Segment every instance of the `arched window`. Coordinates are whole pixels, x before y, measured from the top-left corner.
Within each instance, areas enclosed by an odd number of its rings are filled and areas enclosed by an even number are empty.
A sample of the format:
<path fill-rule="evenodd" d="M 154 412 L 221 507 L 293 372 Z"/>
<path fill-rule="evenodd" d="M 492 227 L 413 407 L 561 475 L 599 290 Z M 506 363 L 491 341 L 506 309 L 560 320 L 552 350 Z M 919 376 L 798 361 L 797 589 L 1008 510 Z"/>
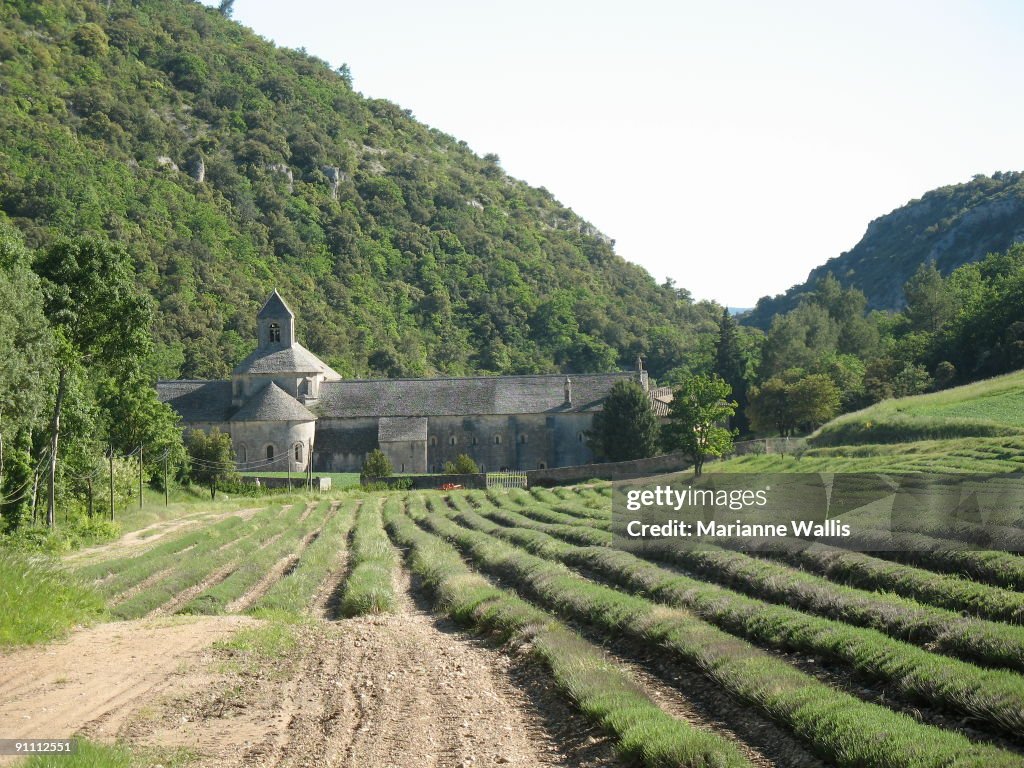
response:
<path fill-rule="evenodd" d="M 431 436 L 429 440 L 429 444 L 432 448 L 437 446 L 437 437 L 435 436 Z"/>
<path fill-rule="evenodd" d="M 302 462 L 302 453 L 303 447 L 301 443 L 297 443 L 295 446 L 295 462 Z"/>
<path fill-rule="evenodd" d="M 528 440 L 527 435 L 525 434 L 520 434 L 519 439 L 519 443 L 522 444 L 526 444 Z"/>
<path fill-rule="evenodd" d="M 273 343 L 276 342 L 280 342 L 281 338 L 280 333 L 280 328 L 279 324 L 275 323 L 271 323 L 269 326 L 269 341 Z"/>
<path fill-rule="evenodd" d="M 539 469 L 543 470 L 547 468 L 547 466 L 545 462 L 539 462 L 538 465 L 538 469 Z"/>
<path fill-rule="evenodd" d="M 501 436 L 499 435 L 495 435 L 494 438 L 494 442 L 497 446 L 501 444 Z"/>
<path fill-rule="evenodd" d="M 478 439 L 475 435 L 472 439 L 472 445 L 476 446 L 477 444 L 478 446 Z"/>
<path fill-rule="evenodd" d="M 244 464 L 247 460 L 247 450 L 245 444 L 239 445 L 237 453 L 239 462 Z"/>
<path fill-rule="evenodd" d="M 457 444 L 457 440 L 456 436 L 450 436 L 449 441 L 450 446 L 454 446 Z"/>
<path fill-rule="evenodd" d="M 266 456 L 267 460 L 274 460 L 274 449 L 273 445 L 267 445 L 266 450 Z"/>
<path fill-rule="evenodd" d="M 584 433 L 582 432 L 578 432 L 577 437 L 579 443 L 583 443 L 584 441 Z"/>

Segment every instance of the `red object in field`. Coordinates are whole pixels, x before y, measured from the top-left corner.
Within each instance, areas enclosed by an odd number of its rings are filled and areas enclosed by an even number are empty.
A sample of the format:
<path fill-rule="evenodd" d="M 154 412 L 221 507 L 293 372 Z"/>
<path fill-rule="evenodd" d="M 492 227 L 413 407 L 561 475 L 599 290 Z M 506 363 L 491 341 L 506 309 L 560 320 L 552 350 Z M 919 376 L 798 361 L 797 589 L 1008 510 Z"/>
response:
<path fill-rule="evenodd" d="M 445 483 L 440 486 L 440 490 L 448 491 L 455 490 L 463 489 L 463 485 L 452 483 Z"/>

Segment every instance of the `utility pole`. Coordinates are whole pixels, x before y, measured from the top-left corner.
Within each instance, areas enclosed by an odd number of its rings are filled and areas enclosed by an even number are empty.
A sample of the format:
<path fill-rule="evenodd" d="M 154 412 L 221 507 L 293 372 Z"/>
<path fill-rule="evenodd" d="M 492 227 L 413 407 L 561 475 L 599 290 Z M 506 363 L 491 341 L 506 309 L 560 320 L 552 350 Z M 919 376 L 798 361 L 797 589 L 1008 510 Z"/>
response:
<path fill-rule="evenodd" d="M 143 445 L 140 443 L 139 450 L 139 504 L 140 510 L 143 506 Z"/>
<path fill-rule="evenodd" d="M 108 457 L 109 461 L 109 480 L 110 502 L 110 520 L 114 521 L 114 483 L 113 460 L 114 454 L 112 444 L 110 444 Z"/>
<path fill-rule="evenodd" d="M 169 505 L 169 497 L 167 473 L 168 473 L 168 459 L 169 449 L 165 451 L 163 459 L 163 480 L 165 503 L 165 507 Z"/>
<path fill-rule="evenodd" d="M 292 457 L 292 448 L 289 448 L 287 458 L 287 485 L 289 492 L 292 488 L 291 481 Z"/>

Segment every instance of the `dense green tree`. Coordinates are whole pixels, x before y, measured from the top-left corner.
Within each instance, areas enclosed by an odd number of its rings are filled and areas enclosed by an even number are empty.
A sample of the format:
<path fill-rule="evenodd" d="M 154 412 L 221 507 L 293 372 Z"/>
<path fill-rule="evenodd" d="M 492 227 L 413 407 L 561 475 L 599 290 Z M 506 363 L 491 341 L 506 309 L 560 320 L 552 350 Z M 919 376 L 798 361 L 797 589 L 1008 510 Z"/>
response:
<path fill-rule="evenodd" d="M 52 334 L 43 312 L 43 297 L 38 279 L 28 266 L 30 257 L 21 240 L 10 228 L 0 224 L 0 393 L 0 469 L 0 530 L 21 524 L 32 501 L 33 469 L 39 459 L 32 456 L 33 438 L 44 425 L 49 385 L 52 380 L 52 358 L 54 346 Z"/>
<path fill-rule="evenodd" d="M 188 476 L 192 481 L 210 487 L 211 499 L 215 499 L 218 485 L 238 480 L 238 475 L 235 469 L 235 458 L 230 436 L 215 427 L 207 433 L 201 430 L 190 430 L 185 440 L 189 460 L 188 467 Z"/>
<path fill-rule="evenodd" d="M 48 525 L 54 526 L 55 486 L 62 412 L 70 378 L 77 372 L 93 366 L 104 366 L 129 374 L 134 372 L 148 351 L 150 313 L 148 301 L 135 286 L 133 265 L 125 250 L 95 238 L 58 241 L 37 258 L 33 268 L 42 279 L 45 311 L 54 330 L 55 342 L 54 364 L 57 376 L 50 426 Z"/>
<path fill-rule="evenodd" d="M 361 469 L 361 477 L 368 478 L 381 478 L 390 477 L 393 472 L 393 466 L 390 460 L 384 452 L 379 449 L 374 449 L 367 457 Z"/>
<path fill-rule="evenodd" d="M 743 434 L 749 431 L 749 423 L 745 413 L 748 402 L 747 362 L 741 346 L 738 326 L 728 309 L 724 309 L 719 322 L 719 332 L 715 352 L 714 373 L 729 384 L 733 398 L 737 404 L 736 410 L 729 419 L 729 427 L 739 434 Z"/>
<path fill-rule="evenodd" d="M 445 474 L 476 474 L 480 472 L 478 464 L 467 454 L 459 454 L 454 461 L 445 462 L 444 470 Z"/>
<path fill-rule="evenodd" d="M 790 436 L 799 431 L 809 431 L 831 419 L 838 413 L 841 402 L 840 390 L 828 375 L 820 373 L 806 374 L 802 369 L 794 368 L 768 379 L 751 391 L 749 412 L 752 424 L 756 430 L 776 430 L 780 437 Z"/>
<path fill-rule="evenodd" d="M 938 333 L 950 318 L 954 309 L 953 297 L 949 288 L 932 260 L 920 265 L 917 271 L 904 286 L 904 295 L 907 303 L 904 313 L 912 329 L 930 333 Z"/>
<path fill-rule="evenodd" d="M 719 457 L 731 450 L 736 432 L 724 426 L 735 413 L 737 402 L 730 400 L 731 386 L 715 373 L 710 376 L 696 375 L 685 378 L 674 390 L 669 412 L 669 420 L 662 430 L 662 441 L 665 449 L 682 451 L 690 456 L 693 462 L 695 475 L 701 475 L 704 463 L 709 456 Z"/>
<path fill-rule="evenodd" d="M 623 381 L 615 384 L 603 404 L 602 409 L 594 417 L 592 427 L 586 434 L 589 446 L 597 456 L 612 461 L 623 461 L 654 456 L 658 448 L 659 425 L 649 397 L 642 387 L 634 381 Z"/>
<path fill-rule="evenodd" d="M 823 358 L 833 354 L 837 351 L 840 327 L 825 308 L 814 302 L 805 302 L 786 315 L 776 316 L 764 342 L 761 372 L 763 377 L 775 376 L 788 369 L 796 367 L 806 369 L 813 367 Z"/>

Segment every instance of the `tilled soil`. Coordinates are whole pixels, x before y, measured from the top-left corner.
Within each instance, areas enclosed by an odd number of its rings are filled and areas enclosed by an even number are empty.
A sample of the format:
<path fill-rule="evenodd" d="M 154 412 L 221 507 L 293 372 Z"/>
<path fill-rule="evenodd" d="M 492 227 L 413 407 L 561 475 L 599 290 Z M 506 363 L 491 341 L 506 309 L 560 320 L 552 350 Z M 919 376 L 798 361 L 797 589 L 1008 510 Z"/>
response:
<path fill-rule="evenodd" d="M 482 768 L 486 766 L 618 766 L 610 741 L 567 707 L 542 671 L 525 656 L 504 653 L 465 635 L 415 602 L 404 570 L 395 574 L 400 608 L 397 614 L 332 621 L 314 614 L 308 622 L 289 627 L 297 646 L 277 655 L 261 655 L 220 642 L 242 628 L 267 626 L 264 622 L 245 616 L 160 617 L 101 625 L 76 631 L 68 641 L 0 655 L 0 737 L 56 738 L 79 734 L 98 741 L 185 748 L 197 756 L 197 766 L 406 767 Z"/>
<path fill-rule="evenodd" d="M 610 744 L 554 700 L 538 670 L 526 670 L 523 663 L 462 635 L 451 626 L 417 607 L 409 595 L 407 580 L 399 576 L 400 609 L 397 614 L 304 624 L 297 631 L 298 649 L 255 666 L 230 649 L 220 648 L 207 656 L 205 668 L 222 671 L 192 690 L 166 700 L 155 718 L 138 718 L 121 735 L 143 743 L 190 747 L 202 753 L 201 766 L 394 766 L 444 766 L 474 768 L 485 766 L 616 766 Z"/>

